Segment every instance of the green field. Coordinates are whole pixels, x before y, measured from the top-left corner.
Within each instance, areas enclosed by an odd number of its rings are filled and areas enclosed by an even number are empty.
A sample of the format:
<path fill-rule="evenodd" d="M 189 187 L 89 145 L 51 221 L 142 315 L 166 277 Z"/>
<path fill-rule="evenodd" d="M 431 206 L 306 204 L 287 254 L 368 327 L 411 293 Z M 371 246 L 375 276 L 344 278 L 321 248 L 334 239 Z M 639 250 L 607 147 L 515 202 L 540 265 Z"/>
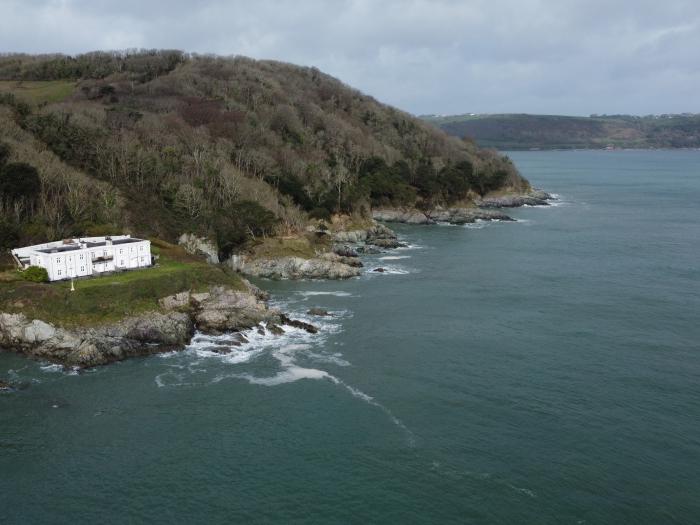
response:
<path fill-rule="evenodd" d="M 53 103 L 60 102 L 68 98 L 74 92 L 77 82 L 68 80 L 42 81 L 12 81 L 0 81 L 0 93 L 12 93 L 20 99 L 30 104 Z"/>
<path fill-rule="evenodd" d="M 217 284 L 225 285 L 235 289 L 245 289 L 239 275 L 220 267 L 211 265 L 197 258 L 187 255 L 181 248 L 154 240 L 152 251 L 159 256 L 156 267 L 130 271 L 75 281 L 75 292 L 70 292 L 70 282 L 39 284 L 23 281 L 16 270 L 0 274 L 0 311 L 10 313 L 24 313 L 27 317 L 40 319 L 63 326 L 97 325 L 116 321 L 127 316 L 159 309 L 158 300 L 163 297 L 187 290 L 200 291 Z"/>

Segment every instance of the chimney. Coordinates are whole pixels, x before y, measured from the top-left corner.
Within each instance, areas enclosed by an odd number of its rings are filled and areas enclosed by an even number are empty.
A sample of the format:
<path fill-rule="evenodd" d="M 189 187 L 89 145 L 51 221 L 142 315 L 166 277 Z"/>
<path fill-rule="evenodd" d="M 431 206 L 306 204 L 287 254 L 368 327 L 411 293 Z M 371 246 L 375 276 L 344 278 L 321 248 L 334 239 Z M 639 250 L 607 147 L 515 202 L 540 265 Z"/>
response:
<path fill-rule="evenodd" d="M 108 246 L 112 246 L 112 238 L 109 236 L 108 235 L 105 239 L 106 245 Z"/>

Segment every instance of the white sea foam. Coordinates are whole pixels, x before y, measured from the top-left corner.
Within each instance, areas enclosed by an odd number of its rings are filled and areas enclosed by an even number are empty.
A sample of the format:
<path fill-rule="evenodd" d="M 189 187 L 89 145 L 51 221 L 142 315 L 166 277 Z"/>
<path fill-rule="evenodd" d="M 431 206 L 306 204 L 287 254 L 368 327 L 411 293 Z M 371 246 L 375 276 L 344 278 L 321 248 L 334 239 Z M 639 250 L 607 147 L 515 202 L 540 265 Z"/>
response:
<path fill-rule="evenodd" d="M 184 352 L 164 354 L 166 370 L 155 377 L 155 383 L 160 388 L 173 388 L 197 385 L 211 385 L 227 380 L 244 380 L 251 384 L 267 387 L 274 387 L 303 380 L 324 380 L 344 388 L 354 397 L 383 411 L 391 422 L 405 433 L 410 446 L 415 446 L 415 436 L 390 410 L 369 395 L 347 384 L 326 370 L 326 366 L 347 367 L 351 365 L 340 352 L 327 350 L 326 342 L 329 335 L 342 331 L 341 319 L 352 315 L 352 311 L 342 310 L 333 312 L 334 316 L 321 318 L 292 310 L 291 317 L 316 325 L 320 332 L 314 335 L 295 327 L 283 326 L 284 334 L 274 335 L 264 329 L 261 334 L 257 328 L 241 332 L 248 342 L 233 343 L 238 342 L 235 334 L 211 335 L 196 333 Z M 349 292 L 335 291 L 307 291 L 296 293 L 305 297 L 322 296 L 350 296 Z M 270 304 L 289 312 L 289 302 L 281 301 Z M 263 366 L 262 370 L 253 372 L 247 367 L 259 361 Z M 271 370 L 268 360 L 259 359 L 272 357 L 277 363 Z M 406 274 L 406 270 L 390 268 Z M 221 348 L 225 353 L 216 352 Z"/>
<path fill-rule="evenodd" d="M 406 434 L 409 446 L 414 447 L 416 443 L 416 436 L 409 428 L 386 407 L 377 401 L 371 396 L 351 386 L 339 379 L 333 376 L 327 376 L 331 381 L 345 388 L 355 397 L 367 403 L 368 404 L 378 408 L 387 415 L 387 416 L 395 425 L 403 430 Z"/>
<path fill-rule="evenodd" d="M 406 245 L 394 249 L 397 250 L 409 250 L 422 249 L 425 247 L 424 246 L 416 244 L 406 243 Z"/>
<path fill-rule="evenodd" d="M 569 206 L 573 204 L 572 202 L 568 201 L 563 201 L 559 200 L 554 202 L 550 201 L 548 206 L 541 206 L 545 208 L 548 207 L 552 208 Z"/>
<path fill-rule="evenodd" d="M 398 266 L 394 265 L 383 265 L 375 267 L 366 269 L 364 274 L 373 275 L 406 275 L 414 272 L 403 267 Z M 382 272 L 375 271 L 379 268 L 383 268 Z"/>
<path fill-rule="evenodd" d="M 525 488 L 518 487 L 514 485 L 510 484 L 508 484 L 509 487 L 515 491 L 524 494 L 528 496 L 528 497 L 535 498 L 537 497 L 535 492 L 529 489 Z"/>
<path fill-rule="evenodd" d="M 53 373 L 62 372 L 64 371 L 64 367 L 62 365 L 58 364 L 49 364 L 41 366 L 40 365 L 40 369 L 44 372 Z"/>
<path fill-rule="evenodd" d="M 379 260 L 398 260 L 411 258 L 412 257 L 407 255 L 404 255 L 400 256 L 384 256 L 379 258 Z"/>
<path fill-rule="evenodd" d="M 295 294 L 300 295 L 307 297 L 314 296 L 328 296 L 345 297 L 349 297 L 353 295 L 349 292 L 341 291 L 299 291 Z"/>

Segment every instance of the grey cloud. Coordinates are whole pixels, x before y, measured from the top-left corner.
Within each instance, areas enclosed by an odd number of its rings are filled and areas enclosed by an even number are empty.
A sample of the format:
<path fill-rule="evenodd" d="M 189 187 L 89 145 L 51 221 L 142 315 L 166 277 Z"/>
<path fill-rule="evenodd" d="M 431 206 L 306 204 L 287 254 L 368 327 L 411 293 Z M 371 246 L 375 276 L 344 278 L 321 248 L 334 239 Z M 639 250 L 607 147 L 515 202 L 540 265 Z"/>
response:
<path fill-rule="evenodd" d="M 314 65 L 381 100 L 415 113 L 514 112 L 581 114 L 626 112 L 633 113 L 700 111 L 695 93 L 700 80 L 696 50 L 700 48 L 700 5 L 697 1 L 503 0 L 433 0 L 243 1 L 127 0 L 113 2 L 102 0 L 15 0 L 1 2 L 3 15 L 0 19 L 0 51 L 77 53 L 90 50 L 138 47 L 176 48 L 189 51 L 244 55 Z"/>

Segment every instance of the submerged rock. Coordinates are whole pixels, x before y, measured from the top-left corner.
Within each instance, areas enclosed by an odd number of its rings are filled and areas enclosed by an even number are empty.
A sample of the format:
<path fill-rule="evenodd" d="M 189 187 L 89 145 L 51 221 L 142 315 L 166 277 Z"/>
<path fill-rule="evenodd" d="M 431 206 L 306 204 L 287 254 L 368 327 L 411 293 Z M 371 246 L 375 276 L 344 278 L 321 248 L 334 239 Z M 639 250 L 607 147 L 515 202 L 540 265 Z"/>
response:
<path fill-rule="evenodd" d="M 376 268 L 372 271 L 375 272 L 380 273 L 384 273 L 386 270 L 384 268 L 378 267 L 380 268 Z"/>
<path fill-rule="evenodd" d="M 314 307 L 309 309 L 307 313 L 308 315 L 319 316 L 330 316 L 331 314 L 326 310 L 322 308 Z"/>
<path fill-rule="evenodd" d="M 15 390 L 14 389 L 10 383 L 2 380 L 0 380 L 0 392 L 9 392 L 13 390 Z"/>
<path fill-rule="evenodd" d="M 283 328 L 278 325 L 274 324 L 271 324 L 266 327 L 268 331 L 274 335 L 283 335 L 285 332 Z"/>
<path fill-rule="evenodd" d="M 283 324 L 304 330 L 312 334 L 316 334 L 318 332 L 318 328 L 311 324 L 299 320 L 295 320 L 291 319 L 285 315 L 281 313 L 281 320 Z"/>

